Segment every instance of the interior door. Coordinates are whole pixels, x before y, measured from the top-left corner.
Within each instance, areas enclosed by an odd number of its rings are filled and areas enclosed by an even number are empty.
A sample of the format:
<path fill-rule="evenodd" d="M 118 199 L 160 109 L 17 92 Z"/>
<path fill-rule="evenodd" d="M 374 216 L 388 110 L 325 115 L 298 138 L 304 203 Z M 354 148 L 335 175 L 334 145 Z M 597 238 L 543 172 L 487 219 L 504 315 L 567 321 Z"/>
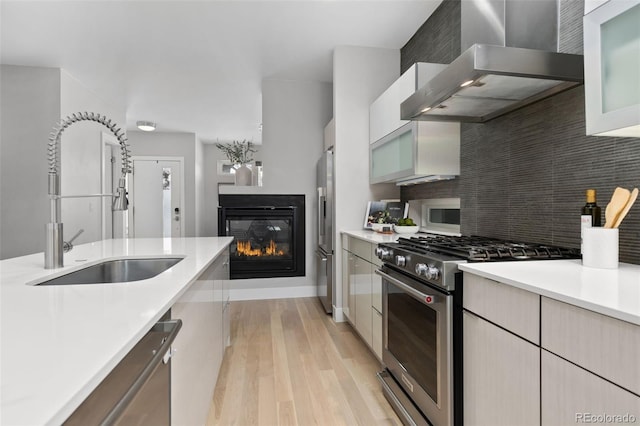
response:
<path fill-rule="evenodd" d="M 134 159 L 132 180 L 133 236 L 137 238 L 152 237 L 182 237 L 182 227 L 181 162 L 177 160 Z"/>

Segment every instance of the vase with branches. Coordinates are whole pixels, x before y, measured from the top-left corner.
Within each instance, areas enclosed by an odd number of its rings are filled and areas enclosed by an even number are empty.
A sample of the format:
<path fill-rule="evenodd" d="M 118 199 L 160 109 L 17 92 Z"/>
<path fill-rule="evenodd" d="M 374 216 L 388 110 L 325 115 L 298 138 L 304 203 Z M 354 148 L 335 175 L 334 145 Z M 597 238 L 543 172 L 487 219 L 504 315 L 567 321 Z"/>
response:
<path fill-rule="evenodd" d="M 251 185 L 252 181 L 252 176 L 251 169 L 246 165 L 253 161 L 253 154 L 258 151 L 253 147 L 253 143 L 244 139 L 242 142 L 238 141 L 234 141 L 231 143 L 216 143 L 216 147 L 222 151 L 230 162 L 234 165 L 235 184 L 241 186 Z"/>
<path fill-rule="evenodd" d="M 253 154 L 258 151 L 253 147 L 253 143 L 244 139 L 242 142 L 238 141 L 234 141 L 231 143 L 215 143 L 216 147 L 222 151 L 230 162 L 235 165 L 244 165 L 253 161 Z"/>

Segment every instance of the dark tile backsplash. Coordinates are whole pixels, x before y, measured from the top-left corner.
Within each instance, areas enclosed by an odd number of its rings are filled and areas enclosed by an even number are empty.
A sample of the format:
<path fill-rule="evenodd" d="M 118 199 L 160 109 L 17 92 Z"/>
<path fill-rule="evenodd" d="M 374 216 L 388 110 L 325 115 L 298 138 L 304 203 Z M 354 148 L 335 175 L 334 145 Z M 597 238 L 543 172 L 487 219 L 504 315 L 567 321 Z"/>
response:
<path fill-rule="evenodd" d="M 640 187 L 640 139 L 585 136 L 584 87 L 580 86 L 483 124 L 463 123 L 461 127 L 461 176 L 454 180 L 403 187 L 400 194 L 403 200 L 459 196 L 461 200 L 461 226 L 463 234 L 505 238 L 579 248 L 580 236 L 579 218 L 586 188 L 595 188 L 603 211 L 616 186 L 628 188 Z M 439 37 L 457 39 L 459 51 L 460 19 L 459 0 L 445 0 L 440 7 L 400 52 L 403 71 L 414 62 L 449 62 L 456 57 L 442 60 L 444 50 L 453 51 L 451 45 L 432 46 L 431 34 L 433 27 L 442 32 Z M 582 23 L 583 1 L 560 0 L 560 50 L 567 53 L 582 53 Z M 640 204 L 634 206 L 620 228 L 620 261 L 640 264 Z M 450 15 L 458 13 L 457 19 Z"/>
<path fill-rule="evenodd" d="M 444 0 L 441 4 L 405 45 L 401 50 L 401 72 L 405 71 L 416 62 L 426 62 L 448 64 L 460 55 L 461 51 L 460 29 L 461 5 L 460 0 Z"/>

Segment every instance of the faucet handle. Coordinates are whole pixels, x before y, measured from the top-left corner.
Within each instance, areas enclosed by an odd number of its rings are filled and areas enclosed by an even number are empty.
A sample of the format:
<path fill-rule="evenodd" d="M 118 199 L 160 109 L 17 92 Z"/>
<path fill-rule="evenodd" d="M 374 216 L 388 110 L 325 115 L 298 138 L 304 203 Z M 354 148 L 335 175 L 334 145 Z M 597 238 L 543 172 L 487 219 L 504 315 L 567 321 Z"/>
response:
<path fill-rule="evenodd" d="M 70 251 L 73 249 L 73 245 L 72 243 L 78 236 L 84 232 L 84 229 L 80 229 L 69 241 L 64 241 L 63 244 L 63 252 L 65 252 L 65 253 Z"/>

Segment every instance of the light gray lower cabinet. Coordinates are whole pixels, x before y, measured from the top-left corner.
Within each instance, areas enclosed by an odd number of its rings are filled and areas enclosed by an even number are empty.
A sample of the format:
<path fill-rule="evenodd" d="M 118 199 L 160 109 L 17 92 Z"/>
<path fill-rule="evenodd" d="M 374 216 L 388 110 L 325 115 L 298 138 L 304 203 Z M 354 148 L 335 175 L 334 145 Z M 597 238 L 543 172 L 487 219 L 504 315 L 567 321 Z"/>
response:
<path fill-rule="evenodd" d="M 381 361 L 382 354 L 382 302 L 381 295 L 382 279 L 374 272 L 380 264 L 373 253 L 377 245 L 345 235 L 343 235 L 343 246 L 342 255 L 343 263 L 342 272 L 343 286 L 347 288 L 343 293 L 348 298 L 344 302 L 344 314 L 364 341 L 372 350 Z"/>
<path fill-rule="evenodd" d="M 175 352 L 172 358 L 171 373 L 171 423 L 175 425 L 204 425 L 207 418 L 226 344 L 225 339 L 224 302 L 223 298 L 225 281 L 229 279 L 228 271 L 228 252 L 218 256 L 212 265 L 207 268 L 172 307 L 172 317 L 182 319 L 183 325 L 172 346 Z"/>
<path fill-rule="evenodd" d="M 465 310 L 463 314 L 464 340 L 464 425 L 492 426 L 540 425 L 540 348 L 533 344 Z"/>
<path fill-rule="evenodd" d="M 229 256 L 228 252 L 226 252 L 220 256 L 223 257 L 221 268 L 217 268 L 218 274 L 217 279 L 220 281 L 222 289 L 223 319 L 222 318 L 223 330 L 223 341 L 224 345 L 222 349 L 223 357 L 224 357 L 225 348 L 231 345 L 230 336 L 230 295 L 229 291 L 230 279 L 230 273 Z"/>
<path fill-rule="evenodd" d="M 356 327 L 361 336 L 368 346 L 372 347 L 372 319 L 371 278 L 373 271 L 372 264 L 354 255 L 354 268 L 355 308 L 355 319 Z"/>
<path fill-rule="evenodd" d="M 542 425 L 546 426 L 583 423 L 619 424 L 640 422 L 640 328 L 636 325 L 542 296 Z M 628 420 L 635 417 L 635 421 Z"/>
<path fill-rule="evenodd" d="M 638 392 L 640 381 L 640 327 L 620 320 L 465 272 L 464 312 L 463 316 L 464 338 L 464 425 L 537 425 L 548 426 L 578 424 L 635 424 L 640 422 L 640 399 Z"/>
<path fill-rule="evenodd" d="M 383 337 L 383 320 L 382 313 L 373 308 L 372 315 L 373 326 L 372 335 L 372 348 L 377 357 L 382 361 Z"/>
<path fill-rule="evenodd" d="M 543 349 L 542 356 L 542 426 L 560 426 L 585 423 L 608 424 L 635 424 L 640 421 L 640 398 L 635 395 L 608 381 Z"/>
<path fill-rule="evenodd" d="M 499 425 L 512 426 L 540 424 L 540 357 L 539 336 L 540 304 L 538 295 L 469 273 L 464 274 L 465 290 L 463 296 L 463 315 L 464 347 L 463 354 L 464 424 L 472 426 Z"/>
<path fill-rule="evenodd" d="M 382 305 L 382 279 L 380 275 L 375 274 L 375 270 L 379 264 L 374 267 L 374 273 L 371 277 L 372 281 L 372 296 L 371 294 L 372 302 L 372 348 L 377 357 L 381 360 L 382 359 L 383 339 L 383 328 Z"/>
<path fill-rule="evenodd" d="M 342 267 L 343 275 L 343 285 L 346 289 L 345 293 L 347 297 L 344 304 L 344 313 L 347 319 L 351 324 L 355 325 L 356 304 L 354 271 L 355 263 L 355 256 L 347 250 L 343 250 L 343 269 Z"/>
<path fill-rule="evenodd" d="M 476 275 L 465 274 L 464 279 L 465 287 L 463 304 L 465 309 L 472 312 L 513 333 L 539 345 L 540 325 L 540 296 L 536 294 Z"/>
<path fill-rule="evenodd" d="M 640 395 L 640 326 L 542 296 L 542 347 L 553 353 L 630 391 Z"/>

